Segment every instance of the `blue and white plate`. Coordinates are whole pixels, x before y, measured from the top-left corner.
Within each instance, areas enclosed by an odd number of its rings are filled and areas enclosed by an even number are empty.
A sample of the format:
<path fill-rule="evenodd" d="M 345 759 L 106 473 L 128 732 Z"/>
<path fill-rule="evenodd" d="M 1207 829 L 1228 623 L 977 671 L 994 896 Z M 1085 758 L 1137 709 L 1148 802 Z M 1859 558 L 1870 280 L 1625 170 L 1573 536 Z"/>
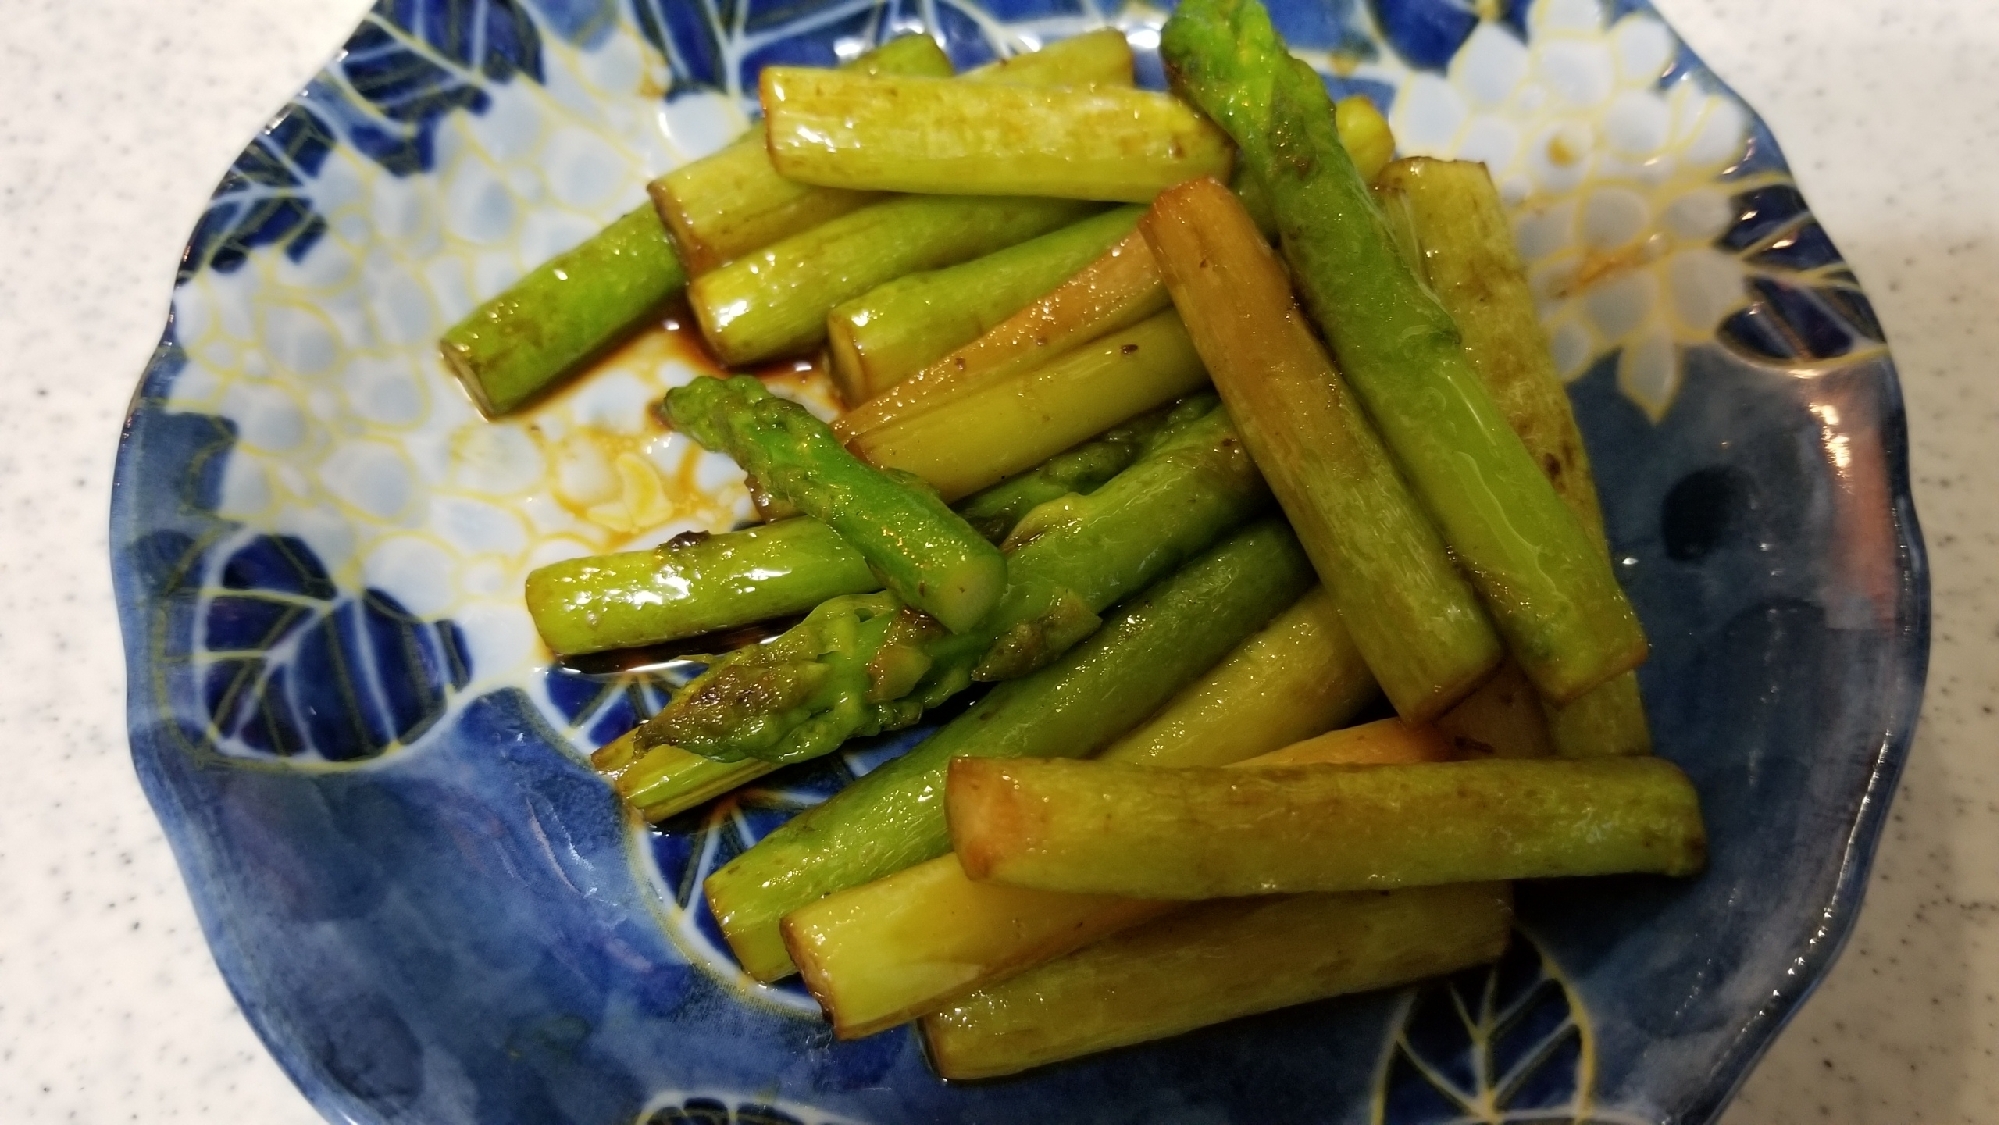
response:
<path fill-rule="evenodd" d="M 1159 8 L 1052 0 L 381 0 L 339 54 L 244 150 L 192 236 L 162 342 L 140 384 L 119 456 L 110 538 L 130 670 L 132 749 L 226 979 L 278 1061 L 329 1119 L 354 1123 L 1339 1122 L 1708 1122 L 1835 955 L 1850 924 L 1916 713 L 1927 651 L 1927 581 L 1908 485 L 1903 408 L 1879 323 L 1757 118 L 1638 0 L 1277 0 L 1278 26 L 1339 93 L 1364 92 L 1387 110 L 1405 150 L 1486 160 L 1517 212 L 1519 235 L 1596 465 L 1619 569 L 1656 646 L 1641 678 L 1660 748 L 1695 779 L 1712 829 L 1713 867 L 1696 882 L 1612 879 L 1523 887 L 1517 945 L 1499 966 L 1417 989 L 1314 1004 L 999 1082 L 949 1086 L 932 1077 L 907 1029 L 837 1045 L 801 992 L 752 985 L 733 968 L 698 900 L 702 874 L 896 747 L 846 753 L 660 831 L 634 829 L 582 756 L 659 706 L 670 679 L 593 679 L 551 669 L 522 608 L 522 578 L 536 564 L 734 524 L 748 509 L 740 472 L 645 423 L 645 404 L 704 368 L 680 334 L 662 325 L 523 418 L 483 422 L 434 355 L 440 330 L 529 267 L 640 202 L 647 178 L 723 144 L 747 121 L 755 69 L 773 61 L 830 63 L 902 30 L 928 30 L 967 66 L 1106 23 L 1126 30 L 1156 85 Z M 824 381 L 807 369 L 775 377 L 788 393 L 825 407 Z"/>

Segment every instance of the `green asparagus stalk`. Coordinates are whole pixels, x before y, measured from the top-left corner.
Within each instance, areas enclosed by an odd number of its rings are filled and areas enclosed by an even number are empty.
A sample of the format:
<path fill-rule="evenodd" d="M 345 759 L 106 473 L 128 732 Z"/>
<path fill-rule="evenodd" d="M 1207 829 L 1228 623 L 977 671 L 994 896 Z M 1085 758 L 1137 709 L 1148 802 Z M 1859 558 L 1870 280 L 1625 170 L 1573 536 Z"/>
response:
<path fill-rule="evenodd" d="M 769 161 L 764 124 L 759 122 L 737 141 L 704 158 L 690 162 L 650 182 L 647 189 L 678 253 L 692 275 L 703 274 L 737 257 L 862 207 L 878 198 L 877 194 L 803 185 L 779 175 Z M 900 36 L 860 56 L 844 68 L 867 74 L 896 74 L 950 77 L 951 61 L 934 40 L 924 34 Z"/>
<path fill-rule="evenodd" d="M 772 162 L 781 174 L 803 182 L 857 190 L 1044 196 L 1143 203 L 1165 187 L 1202 174 L 1226 177 L 1232 162 L 1227 137 L 1182 102 L 1161 93 L 1128 89 L 967 84 L 928 78 L 868 77 L 810 68 L 768 67 L 760 76 L 760 97 L 766 117 Z"/>
<path fill-rule="evenodd" d="M 849 448 L 872 464 L 913 474 L 953 499 L 990 486 L 1120 422 L 1207 387 L 1208 376 L 1180 318 L 1169 310 L 1073 351 L 1047 365 L 952 399 L 897 423 L 873 429 L 850 441 Z"/>
<path fill-rule="evenodd" d="M 1157 443 L 1210 413 L 1217 402 L 1211 395 L 1194 395 L 1173 405 L 1142 414 L 1052 458 L 1032 470 L 1010 477 L 965 499 L 957 509 L 975 529 L 995 543 L 1004 542 L 1029 513 L 1040 506 L 1073 495 L 1088 495 L 1123 471 Z"/>
<path fill-rule="evenodd" d="M 859 553 L 825 523 L 795 515 L 736 530 L 679 537 L 658 548 L 565 560 L 531 571 L 526 582 L 526 603 L 542 639 L 556 654 L 568 656 L 679 640 L 808 611 L 829 598 L 878 590 L 882 585 Z M 959 511 L 989 542 L 1000 543 L 1035 506 L 1070 495 L 1090 493 L 1131 465 L 1154 442 L 1212 410 L 1212 396 L 1196 396 L 1173 407 L 1152 412 L 970 498 Z"/>
<path fill-rule="evenodd" d="M 1107 896 L 1069 895 L 969 881 L 953 857 L 945 854 L 868 883 L 836 892 L 786 915 L 781 926 L 785 945 L 802 978 L 842 1040 L 867 1036 L 926 1014 L 959 997 L 1178 908 L 1178 903 Z"/>
<path fill-rule="evenodd" d="M 525 405 L 646 320 L 682 289 L 688 278 L 651 206 L 636 208 L 578 246 L 549 260 L 473 311 L 443 334 L 440 346 L 443 357 L 483 413 L 492 418 Z"/>
<path fill-rule="evenodd" d="M 1131 87 L 1134 82 L 1135 57 L 1122 31 L 1107 27 L 1047 44 L 1035 51 L 1011 56 L 968 72 L 964 77 L 971 81 L 1024 86 L 1092 86 Z"/>
<path fill-rule="evenodd" d="M 805 983 L 844 1040 L 866 1035 L 937 1009 L 965 993 L 989 987 L 1014 974 L 1067 954 L 1107 935 L 1167 913 L 1179 905 L 1168 901 L 1067 894 L 970 881 L 955 858 L 946 854 L 874 881 L 836 892 L 787 914 L 781 923 L 785 944 Z M 1325 735 L 1282 750 L 1234 763 L 1241 768 L 1316 763 L 1363 764 L 1449 760 L 1452 746 L 1434 731 L 1391 719 Z M 1202 732 L 1187 729 L 1168 756 L 1201 762 L 1213 758 Z M 1253 723 L 1262 707 L 1236 706 L 1234 713 Z M 1129 734 L 1098 760 L 1133 742 Z M 1268 636 L 1278 626 L 1274 623 L 1257 636 Z M 1215 671 L 1201 682 L 1214 683 Z"/>
<path fill-rule="evenodd" d="M 699 277 L 688 288 L 688 299 L 708 343 L 724 364 L 743 365 L 812 348 L 824 339 L 829 309 L 905 274 L 952 265 L 1019 243 L 1078 220 L 1093 211 L 1090 204 L 1064 200 L 965 196 L 896 197 L 867 206 L 748 254 Z"/>
<path fill-rule="evenodd" d="M 1132 326 L 1171 306 L 1149 248 L 1135 231 L 1068 280 L 967 345 L 855 407 L 835 422 L 835 430 L 846 440 L 912 417 L 953 397 L 967 395 L 1053 362 L 1085 343 Z"/>
<path fill-rule="evenodd" d="M 1645 755 L 1652 752 L 1651 737 L 1636 673 L 1624 673 L 1564 706 L 1543 701 L 1548 732 L 1554 752 L 1566 758 Z"/>
<path fill-rule="evenodd" d="M 855 548 L 890 592 L 958 634 L 969 630 L 995 606 L 1006 584 L 1006 563 L 1000 552 L 934 495 L 866 465 L 846 450 L 827 426 L 799 404 L 772 395 L 759 380 L 748 376 L 697 379 L 669 392 L 665 401 L 674 425 L 708 448 L 728 453 L 766 489 L 824 523 Z"/>
<path fill-rule="evenodd" d="M 1451 317 L 1401 259 L 1386 223 L 1337 137 L 1327 93 L 1316 73 L 1289 55 L 1256 0 L 1191 0 L 1178 9 L 1163 30 L 1162 53 L 1177 86 L 1234 136 L 1245 164 L 1269 192 L 1284 247 L 1302 296 L 1388 447 L 1479 590 L 1516 659 L 1545 696 L 1564 704 L 1643 661 L 1646 645 L 1635 615 L 1584 527 L 1563 504 L 1498 408 L 1465 354 Z"/>
<path fill-rule="evenodd" d="M 1656 758 L 1607 758 L 1586 761 L 1501 759 L 1357 769 L 1329 766 L 1236 770 L 1163 770 L 1096 762 L 967 760 L 953 763 L 945 799 L 953 848 L 969 877 L 1048 890 L 1151 898 L 1188 899 L 1289 892 L 1382 889 L 1488 880 L 1647 872 L 1690 876 L 1705 863 L 1705 838 L 1696 794 L 1678 767 Z"/>
<path fill-rule="evenodd" d="M 1101 630 L 1039 674 L 1001 685 L 962 716 L 907 754 L 861 778 L 826 803 L 801 814 L 708 878 L 708 903 L 744 969 L 758 979 L 773 980 L 793 970 L 778 927 L 783 915 L 832 891 L 857 885 L 945 853 L 949 846 L 940 801 L 946 769 L 955 756 L 1086 755 L 1123 733 L 1298 597 L 1310 582 L 1309 566 L 1282 522 L 1266 519 L 1225 541 L 1121 608 Z"/>
<path fill-rule="evenodd" d="M 1347 721 L 1378 696 L 1378 689 L 1324 587 L 1316 587 L 1145 722 L 1099 756 L 1101 760 L 1140 765 L 1178 767 L 1227 765 L 1304 740 Z"/>
<path fill-rule="evenodd" d="M 690 273 L 698 275 L 880 199 L 880 194 L 801 184 L 780 176 L 770 162 L 764 124 L 758 123 L 742 138 L 718 152 L 653 180 L 648 189 Z M 964 76 L 966 81 L 1048 85 L 1132 85 L 1133 57 L 1121 32 L 1105 28 L 983 67 Z M 937 43 L 925 35 L 906 35 L 866 53 L 845 68 L 861 73 L 949 77 L 951 64 Z"/>
<path fill-rule="evenodd" d="M 1556 370 L 1502 200 L 1482 164 L 1417 158 L 1391 163 L 1374 183 L 1392 225 L 1408 231 L 1408 257 L 1459 327 L 1466 353 L 1500 409 L 1557 492 L 1608 559 L 1601 511 L 1586 450 L 1565 388 Z M 1549 727 L 1559 754 L 1572 757 L 1649 753 L 1650 739 L 1635 674 L 1626 672 L 1565 707 L 1549 707 Z"/>
<path fill-rule="evenodd" d="M 1509 660 L 1473 693 L 1434 721 L 1437 729 L 1468 747 L 1479 747 L 1495 756 L 1517 758 L 1546 758 L 1555 753 L 1540 697 L 1516 663 Z"/>
<path fill-rule="evenodd" d="M 1417 500 L 1410 492 L 1341 375 L 1324 353 L 1293 300 L 1287 274 L 1233 194 L 1217 181 L 1203 178 L 1164 192 L 1141 224 L 1182 317 L 1256 461 L 1305 545 L 1367 664 L 1399 713 L 1410 722 L 1427 722 L 1472 691 L 1500 663 L 1504 650 L 1473 588 L 1456 566 Z"/>
<path fill-rule="evenodd" d="M 941 1076 L 952 1080 L 993 1077 L 1308 1001 L 1402 984 L 1496 959 L 1508 943 L 1511 920 L 1510 893 L 1502 883 L 1370 893 L 1281 896 L 1200 904 L 970 996 L 922 1022 L 929 1056 Z"/>
<path fill-rule="evenodd" d="M 1334 106 L 1336 131 L 1342 146 L 1349 155 L 1362 179 L 1372 184 L 1394 158 L 1396 143 L 1389 123 L 1372 101 L 1364 96 L 1354 95 L 1339 100 Z"/>
<path fill-rule="evenodd" d="M 1604 526 L 1587 453 L 1564 386 L 1555 367 L 1505 207 L 1482 163 L 1413 158 L 1393 162 L 1376 179 L 1376 196 L 1394 227 L 1406 229 L 1410 244 L 1403 255 L 1453 319 L 1473 368 L 1560 498 L 1601 544 Z"/>
<path fill-rule="evenodd" d="M 1047 364 L 1077 346 L 1108 333 L 1124 329 L 1168 307 L 1170 299 L 1147 243 L 1135 231 L 1066 281 L 970 343 L 858 405 L 834 423 L 844 440 L 912 415 L 954 395 L 967 394 L 1024 371 Z M 1376 131 L 1387 127 L 1371 110 L 1345 116 L 1341 137 L 1348 144 L 1347 128 L 1358 130 L 1350 142 L 1357 151 L 1386 144 L 1392 153 L 1393 137 Z M 1234 187 L 1262 231 L 1275 231 L 1274 222 L 1258 185 L 1238 174 Z"/>
<path fill-rule="evenodd" d="M 827 320 L 833 377 L 848 404 L 861 403 L 991 329 L 1089 263 L 1131 231 L 1140 212 L 1138 208 L 1119 208 L 970 262 L 894 280 L 832 310 Z"/>
<path fill-rule="evenodd" d="M 858 551 L 823 522 L 803 517 L 711 535 L 678 539 L 658 548 L 565 560 L 531 571 L 526 582 L 526 604 L 540 636 L 556 654 L 567 656 L 660 643 L 808 610 L 829 598 L 878 590 L 881 584 Z"/>
<path fill-rule="evenodd" d="M 1101 611 L 1181 564 L 1265 507 L 1268 493 L 1219 408 L 1161 441 L 1135 464 L 1089 496 L 1065 501 L 1008 553 L 1008 593 L 976 633 L 952 636 L 920 614 L 906 614 L 891 594 L 832 599 L 777 639 L 720 658 L 649 721 L 593 754 L 593 764 L 634 808 L 653 820 L 685 810 L 734 784 L 742 784 L 779 764 L 830 752 L 849 736 L 900 728 L 972 682 L 1022 676 L 1055 659 L 1095 628 Z"/>

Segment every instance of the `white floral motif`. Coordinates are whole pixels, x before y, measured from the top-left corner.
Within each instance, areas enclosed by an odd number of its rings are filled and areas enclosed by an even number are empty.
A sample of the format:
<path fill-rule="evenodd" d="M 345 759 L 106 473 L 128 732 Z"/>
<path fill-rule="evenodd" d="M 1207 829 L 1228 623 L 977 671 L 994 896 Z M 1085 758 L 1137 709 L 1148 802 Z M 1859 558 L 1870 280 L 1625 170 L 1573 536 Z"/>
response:
<path fill-rule="evenodd" d="M 1680 52 L 1678 40 L 1655 16 L 1632 12 L 1609 24 L 1600 0 L 1543 0 L 1529 9 L 1526 41 L 1492 18 L 1480 22 L 1443 74 L 1408 71 L 1393 59 L 1334 69 L 1391 83 L 1399 90 L 1390 118 L 1403 152 L 1484 161 L 1515 212 L 1517 233 L 1562 375 L 1573 380 L 1601 357 L 1617 351 L 1619 387 L 1656 421 L 1669 409 L 1680 384 L 1682 348 L 1713 339 L 1717 325 L 1747 301 L 1744 263 L 1711 245 L 1734 219 L 1730 192 L 1718 178 L 1744 156 L 1750 121 L 1739 103 L 1686 74 L 1662 84 Z"/>
<path fill-rule="evenodd" d="M 439 131 L 434 173 L 399 178 L 346 146 L 334 148 L 310 189 L 329 231 L 302 260 L 260 251 L 233 272 L 198 271 L 174 294 L 175 331 L 189 362 L 171 387 L 171 408 L 219 415 L 233 421 L 240 436 L 224 470 L 218 515 L 306 542 L 341 588 L 380 587 L 422 617 L 454 619 L 463 628 L 476 679 L 471 688 L 531 682 L 546 659 L 518 595 L 528 570 L 559 558 L 651 545 L 686 529 L 725 529 L 749 514 L 741 474 L 731 462 L 647 423 L 647 404 L 710 365 L 667 330 L 643 333 L 570 390 L 499 424 L 483 420 L 436 357 L 434 341 L 443 328 L 540 261 L 586 237 L 642 197 L 645 180 L 741 129 L 735 105 L 696 97 L 661 109 L 663 75 L 634 32 L 585 50 L 550 39 L 545 80 L 489 86 L 490 108 Z M 831 402 L 808 376 L 776 381 L 824 412 Z"/>

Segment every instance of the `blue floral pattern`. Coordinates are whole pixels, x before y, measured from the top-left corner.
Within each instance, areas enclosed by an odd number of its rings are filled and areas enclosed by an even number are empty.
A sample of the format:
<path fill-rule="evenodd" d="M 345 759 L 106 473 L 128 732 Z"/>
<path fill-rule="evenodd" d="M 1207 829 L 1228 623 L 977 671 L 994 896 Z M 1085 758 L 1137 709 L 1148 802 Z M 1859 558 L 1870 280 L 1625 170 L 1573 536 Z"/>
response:
<path fill-rule="evenodd" d="M 295 260 L 304 256 L 327 230 L 310 186 L 330 150 L 339 143 L 327 120 L 339 121 L 346 142 L 395 175 L 417 174 L 432 168 L 434 137 L 440 121 L 455 110 L 484 113 L 489 103 L 488 85 L 520 78 L 542 80 L 541 33 L 519 0 L 378 0 L 335 64 L 268 126 L 232 167 L 198 225 L 182 261 L 181 281 L 203 268 L 232 272 L 255 247 L 279 245 Z"/>
<path fill-rule="evenodd" d="M 332 583 L 310 548 L 294 538 L 257 535 L 227 554 L 204 601 L 196 658 L 208 713 L 224 752 L 337 761 L 363 759 L 415 741 L 447 710 L 451 696 L 471 679 L 471 668 L 458 628 L 449 621 L 430 623 L 413 617 L 389 594 L 373 589 L 346 596 Z"/>
<path fill-rule="evenodd" d="M 179 278 L 183 281 L 205 267 L 226 273 L 239 269 L 250 252 L 263 246 L 278 246 L 293 261 L 303 258 L 326 231 L 326 222 L 315 208 L 307 186 L 338 141 L 323 121 L 302 103 L 288 106 L 233 164 L 191 236 L 180 267 Z"/>
<path fill-rule="evenodd" d="M 379 0 L 319 88 L 338 92 L 334 104 L 344 110 L 350 143 L 393 174 L 410 175 L 432 168 L 434 137 L 440 120 L 457 111 L 485 113 L 490 101 L 488 86 L 521 78 L 538 82 L 543 80 L 541 35 L 520 0 Z"/>
<path fill-rule="evenodd" d="M 1400 3 L 1393 0 L 1371 0 L 1375 19 L 1384 39 L 1413 67 L 1438 71 L 1449 65 L 1481 22 L 1494 20 L 1523 38 L 1528 34 L 1525 17 L 1529 4 L 1524 0 L 1434 0 L 1424 3 Z"/>
<path fill-rule="evenodd" d="M 1880 350 L 1885 337 L 1869 301 L 1793 183 L 1765 176 L 1756 178 L 1734 197 L 1738 219 L 1718 241 L 1719 246 L 1742 256 L 1756 272 L 1750 281 L 1752 300 L 1720 325 L 1721 342 L 1744 356 L 1772 364 L 1795 365 L 1848 358 L 1861 351 Z"/>
<path fill-rule="evenodd" d="M 1644 1125 L 1644 1118 L 1592 1106 L 1594 1061 L 1586 1015 L 1572 990 L 1538 944 L 1518 933 L 1505 955 L 1491 966 L 1464 972 L 1412 991 L 1405 1002 L 1381 1071 L 1375 1097 L 1376 1121 L 1422 1125 L 1476 1125 L 1487 1122 L 1570 1123 L 1577 1125 Z"/>

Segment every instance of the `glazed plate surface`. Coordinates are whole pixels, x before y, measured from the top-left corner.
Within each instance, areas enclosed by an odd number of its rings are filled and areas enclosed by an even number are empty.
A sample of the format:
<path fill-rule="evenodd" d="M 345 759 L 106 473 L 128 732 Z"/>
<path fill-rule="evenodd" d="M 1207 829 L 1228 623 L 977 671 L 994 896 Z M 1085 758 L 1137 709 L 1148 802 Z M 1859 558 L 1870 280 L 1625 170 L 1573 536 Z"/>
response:
<path fill-rule="evenodd" d="M 1345 1122 L 1708 1122 L 1831 961 L 1850 925 L 1917 711 L 1927 651 L 1928 585 L 1908 486 L 1903 408 L 1880 326 L 1759 120 L 1638 0 L 1275 0 L 1278 27 L 1339 94 L 1365 93 L 1388 112 L 1404 151 L 1485 160 L 1505 192 L 1598 476 L 1617 568 L 1655 643 L 1641 680 L 1659 748 L 1699 787 L 1712 835 L 1713 867 L 1696 882 L 1618 879 L 1523 887 L 1517 941 L 1499 966 L 1415 989 L 1315 1004 L 998 1082 L 949 1086 L 932 1077 L 907 1029 L 837 1045 L 802 991 L 753 985 L 734 969 L 698 896 L 700 878 L 782 820 L 922 736 L 922 730 L 845 752 L 655 831 L 632 828 L 583 756 L 657 708 L 684 672 L 589 675 L 551 667 L 520 602 L 526 571 L 560 557 L 655 544 L 688 528 L 725 529 L 749 513 L 740 472 L 645 421 L 648 401 L 710 368 L 670 324 L 637 337 L 584 380 L 517 419 L 483 422 L 435 357 L 434 338 L 477 302 L 642 200 L 646 179 L 724 144 L 749 120 L 756 68 L 771 62 L 831 63 L 901 31 L 929 30 L 963 67 L 1107 23 L 1124 29 L 1156 86 L 1159 8 L 1044 0 L 380 0 L 341 52 L 243 151 L 190 240 L 163 340 L 138 389 L 119 456 L 110 539 L 129 665 L 132 750 L 226 980 L 279 1062 L 328 1119 L 361 1123 Z M 786 369 L 772 384 L 824 411 L 832 401 L 816 372 Z"/>

